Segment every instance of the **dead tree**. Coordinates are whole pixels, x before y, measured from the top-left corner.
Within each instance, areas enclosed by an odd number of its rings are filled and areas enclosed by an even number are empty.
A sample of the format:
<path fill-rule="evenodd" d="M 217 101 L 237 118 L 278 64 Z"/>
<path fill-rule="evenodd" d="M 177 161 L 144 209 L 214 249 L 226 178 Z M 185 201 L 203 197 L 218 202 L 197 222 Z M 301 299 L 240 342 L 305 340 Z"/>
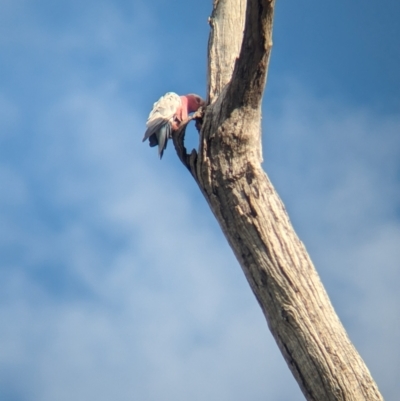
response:
<path fill-rule="evenodd" d="M 174 136 L 174 143 L 179 157 L 195 179 L 236 256 L 267 320 L 270 329 L 290 369 L 307 400 L 383 400 L 366 366 L 351 342 L 333 308 L 326 292 L 304 246 L 295 233 L 282 202 L 261 166 L 262 159 L 261 142 L 261 106 L 272 43 L 274 0 L 214 0 L 213 9 L 209 22 L 211 28 L 208 52 L 208 105 L 202 115 L 196 116 L 200 133 L 199 150 L 187 155 L 183 142 L 185 126 Z"/>

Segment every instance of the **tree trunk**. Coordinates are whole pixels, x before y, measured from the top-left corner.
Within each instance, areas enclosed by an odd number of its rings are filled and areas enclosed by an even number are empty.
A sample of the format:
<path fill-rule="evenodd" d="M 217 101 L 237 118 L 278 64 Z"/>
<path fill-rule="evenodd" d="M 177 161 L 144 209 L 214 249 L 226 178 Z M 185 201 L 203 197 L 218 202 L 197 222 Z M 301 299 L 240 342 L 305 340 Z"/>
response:
<path fill-rule="evenodd" d="M 261 166 L 262 159 L 261 142 L 261 106 L 272 43 L 272 32 L 274 0 L 214 0 L 213 11 L 209 21 L 211 27 L 208 66 L 208 105 L 202 117 L 196 116 L 201 125 L 199 151 L 187 155 L 183 143 L 185 126 L 173 139 L 179 156 L 194 177 L 227 238 L 264 313 L 271 331 L 285 359 L 307 400 L 383 400 L 377 387 L 363 361 L 350 341 L 332 306 L 325 290 L 304 246 L 295 233 L 282 202 Z"/>

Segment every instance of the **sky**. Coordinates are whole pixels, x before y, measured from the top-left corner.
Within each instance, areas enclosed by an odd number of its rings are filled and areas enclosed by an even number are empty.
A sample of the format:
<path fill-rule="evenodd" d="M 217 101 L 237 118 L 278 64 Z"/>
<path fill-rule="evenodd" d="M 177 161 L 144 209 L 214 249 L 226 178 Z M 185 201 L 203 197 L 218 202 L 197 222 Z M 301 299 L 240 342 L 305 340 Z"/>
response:
<path fill-rule="evenodd" d="M 239 266 L 198 188 L 169 145 L 161 162 L 156 150 L 141 142 L 151 105 L 167 91 L 206 94 L 206 58 L 211 2 L 94 0 L 0 0 L 0 400 L 5 401 L 104 401 L 108 400 L 179 401 L 299 400 L 304 399 L 279 352 L 256 301 Z M 283 200 L 298 235 L 305 244 L 343 324 L 387 401 L 400 399 L 400 294 L 398 287 L 400 276 L 400 43 L 400 3 L 393 1 L 373 2 L 369 0 L 322 2 L 285 0 L 277 2 L 272 56 L 263 106 L 263 139 L 264 167 Z M 187 144 L 196 146 L 196 132 L 191 127 Z"/>

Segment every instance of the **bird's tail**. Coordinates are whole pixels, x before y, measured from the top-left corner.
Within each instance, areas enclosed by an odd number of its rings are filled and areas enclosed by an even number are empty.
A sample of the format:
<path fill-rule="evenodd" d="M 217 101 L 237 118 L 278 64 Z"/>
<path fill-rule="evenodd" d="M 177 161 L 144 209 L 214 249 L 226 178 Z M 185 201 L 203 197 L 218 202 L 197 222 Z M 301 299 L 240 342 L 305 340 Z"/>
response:
<path fill-rule="evenodd" d="M 172 134 L 172 129 L 171 124 L 168 122 L 163 125 L 160 128 L 156 133 L 156 135 L 158 143 L 158 151 L 160 159 L 162 158 L 164 150 L 167 148 L 168 139 L 171 138 Z"/>

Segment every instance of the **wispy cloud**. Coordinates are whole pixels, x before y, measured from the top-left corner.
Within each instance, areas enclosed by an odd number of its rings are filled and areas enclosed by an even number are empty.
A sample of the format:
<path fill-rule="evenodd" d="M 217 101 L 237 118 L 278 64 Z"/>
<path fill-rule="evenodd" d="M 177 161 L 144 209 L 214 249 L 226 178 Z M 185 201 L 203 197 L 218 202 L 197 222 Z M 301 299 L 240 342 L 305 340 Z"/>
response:
<path fill-rule="evenodd" d="M 174 159 L 172 146 L 161 163 L 154 151 L 141 142 L 147 108 L 155 99 L 142 100 L 161 89 L 144 79 L 169 50 L 152 40 L 151 31 L 155 24 L 146 8 L 122 10 L 106 2 L 95 8 L 70 1 L 70 6 L 83 8 L 80 13 L 61 4 L 62 8 L 31 9 L 28 2 L 19 2 L 26 13 L 18 13 L 10 2 L 1 2 L 0 26 L 9 36 L 1 35 L 0 45 L 7 60 L 5 74 L 12 80 L 5 82 L 0 97 L 1 154 L 0 171 L 0 256 L 0 398 L 7 400 L 118 400 L 265 399 L 267 393 L 274 400 L 302 398 L 273 341 L 258 306 L 222 234 L 186 171 Z M 395 310 L 400 301 L 393 283 L 398 282 L 398 176 L 398 117 L 378 115 L 352 106 L 343 106 L 341 101 L 317 97 L 297 84 L 279 88 L 279 96 L 267 108 L 264 141 L 266 168 L 287 205 L 293 222 L 304 240 L 347 328 L 388 399 L 397 399 L 400 393 L 395 376 L 399 358 L 397 340 L 400 334 Z"/>

